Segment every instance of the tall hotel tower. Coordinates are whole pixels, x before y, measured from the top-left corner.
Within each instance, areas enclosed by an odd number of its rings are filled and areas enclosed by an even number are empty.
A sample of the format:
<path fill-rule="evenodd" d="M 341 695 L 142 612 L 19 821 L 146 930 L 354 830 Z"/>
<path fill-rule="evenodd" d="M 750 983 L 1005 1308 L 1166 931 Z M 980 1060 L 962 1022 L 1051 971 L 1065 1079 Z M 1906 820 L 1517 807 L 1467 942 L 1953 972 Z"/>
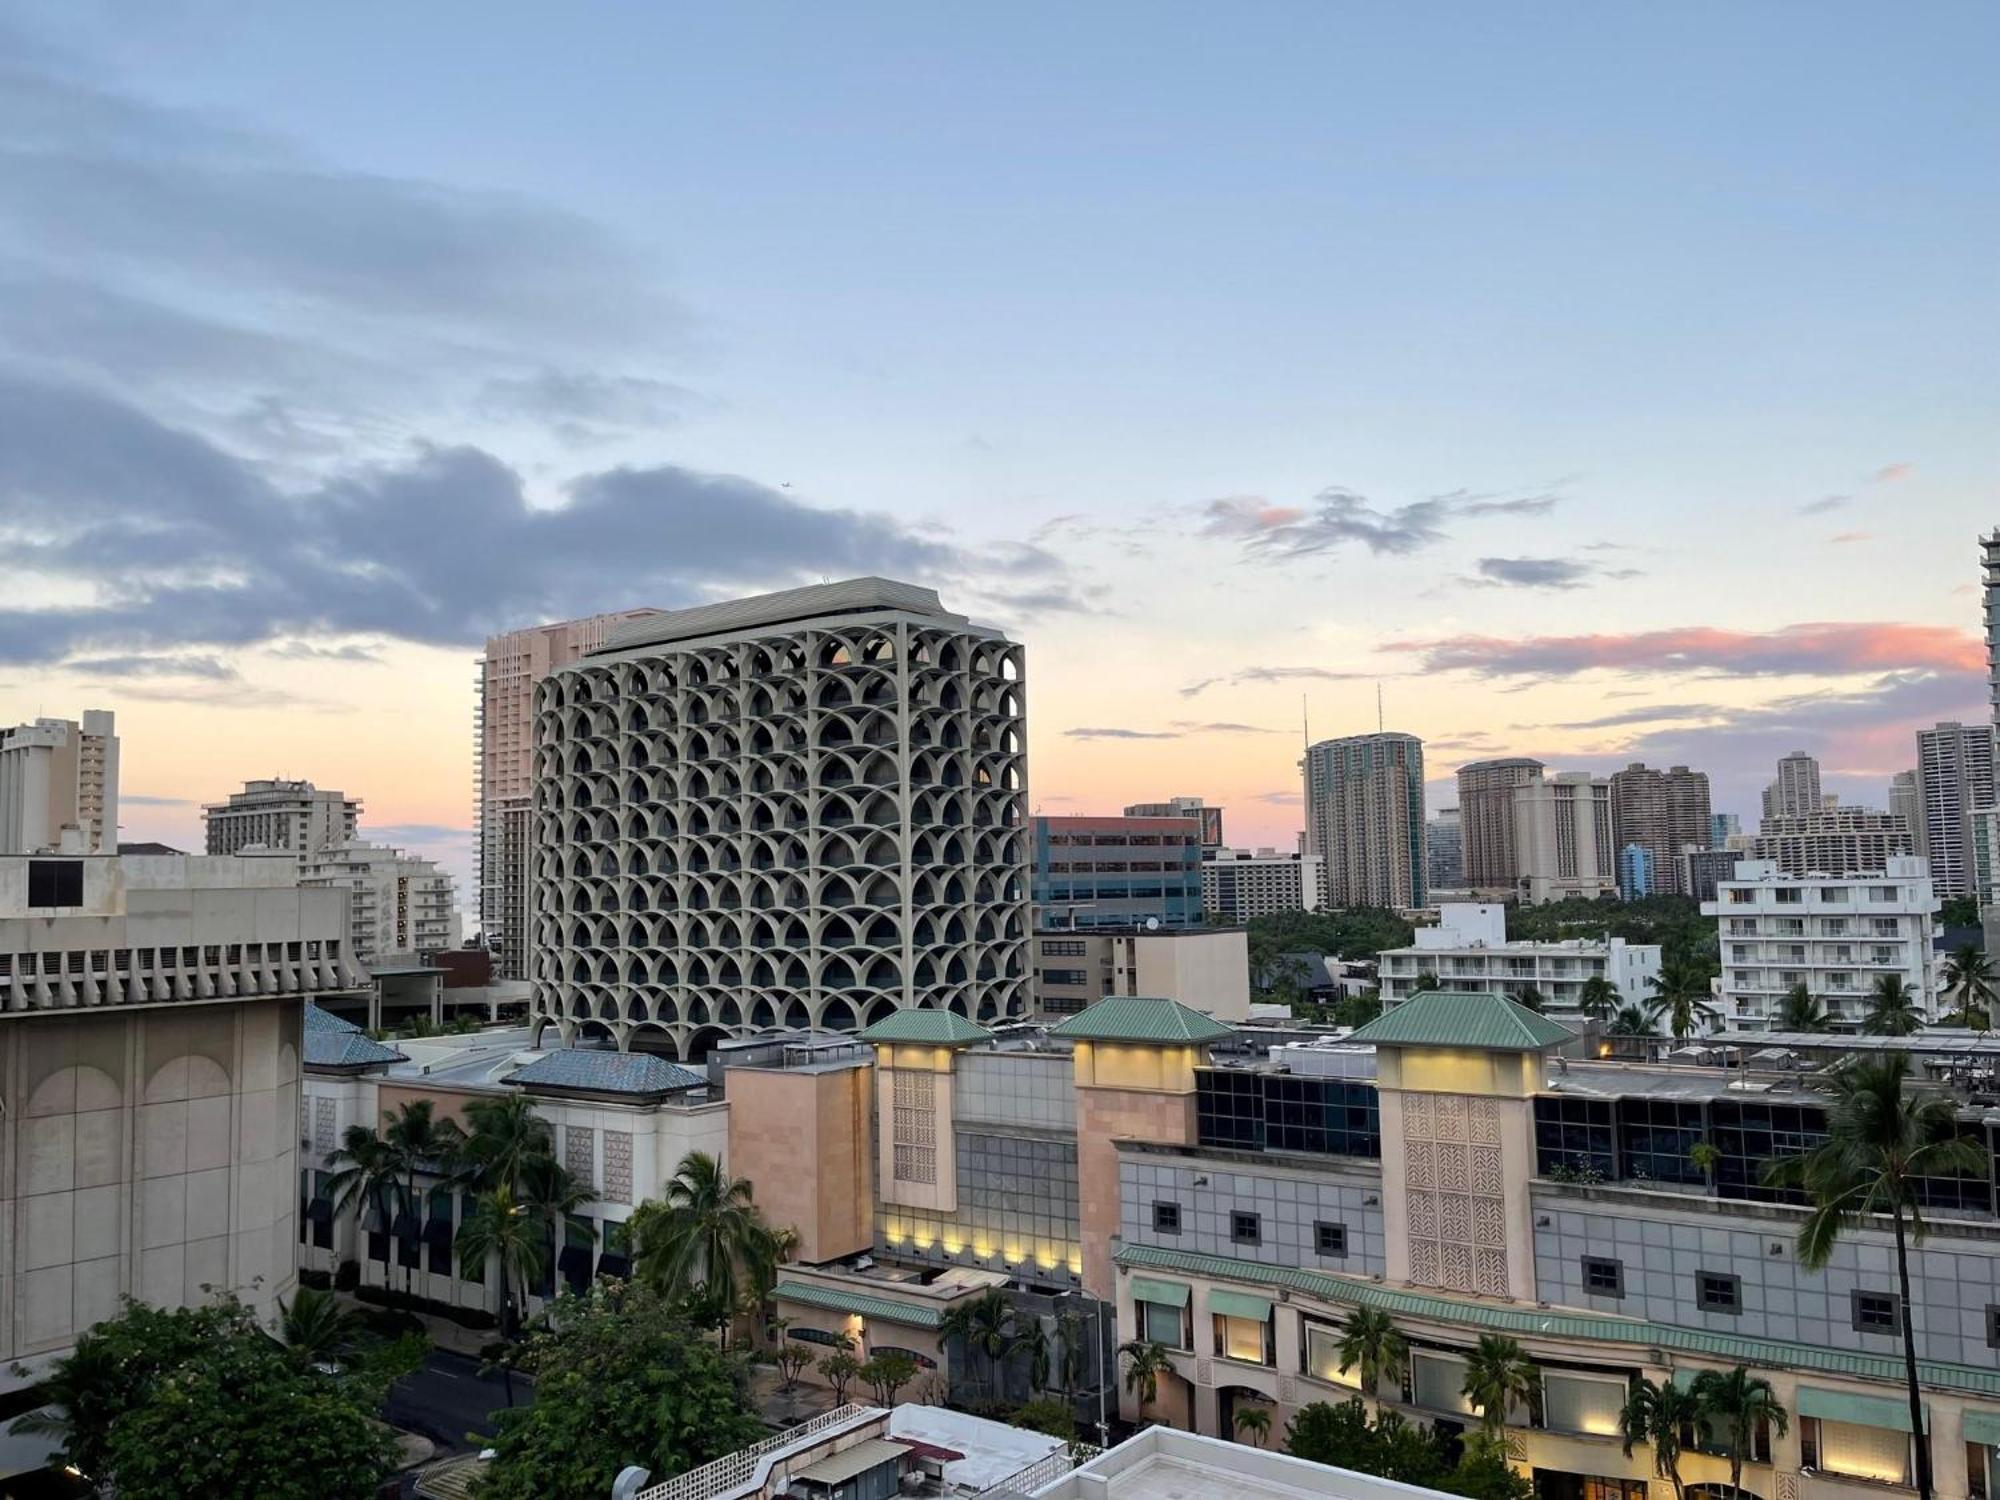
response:
<path fill-rule="evenodd" d="M 1330 906 L 1422 907 L 1427 901 L 1427 854 L 1422 741 L 1395 731 L 1324 740 L 1307 747 L 1304 763 L 1306 853 L 1323 856 L 1325 902 Z"/>
<path fill-rule="evenodd" d="M 1025 1014 L 1030 993 L 1024 647 L 945 610 L 933 590 L 865 577 L 652 616 L 617 627 L 601 648 L 551 673 L 536 687 L 533 981 L 536 1017 L 559 1024 L 566 1041 L 586 1032 L 695 1059 L 725 1038 L 780 1027 L 860 1028 L 902 1007 L 943 1008 L 982 1022 Z"/>

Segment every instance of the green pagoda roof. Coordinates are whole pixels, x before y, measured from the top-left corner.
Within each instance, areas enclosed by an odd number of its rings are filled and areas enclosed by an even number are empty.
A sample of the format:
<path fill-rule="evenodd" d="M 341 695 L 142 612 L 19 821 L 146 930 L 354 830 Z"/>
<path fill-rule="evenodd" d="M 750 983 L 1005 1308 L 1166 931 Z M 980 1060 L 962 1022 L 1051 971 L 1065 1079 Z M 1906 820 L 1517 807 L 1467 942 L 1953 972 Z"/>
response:
<path fill-rule="evenodd" d="M 859 1040 L 871 1043 L 954 1046 L 971 1045 L 992 1040 L 992 1033 L 948 1009 L 911 1007 L 900 1009 L 858 1033 Z"/>
<path fill-rule="evenodd" d="M 1137 996 L 1108 996 L 1051 1029 L 1050 1035 L 1074 1040 L 1116 1042 L 1172 1044 L 1200 1044 L 1226 1039 L 1235 1034 L 1231 1028 L 1173 999 Z"/>
<path fill-rule="evenodd" d="M 1506 996 L 1488 993 L 1463 993 L 1438 990 L 1421 992 L 1383 1012 L 1380 1016 L 1355 1030 L 1347 1040 L 1381 1046 L 1431 1046 L 1499 1050 L 1541 1051 L 1575 1039 L 1577 1033 Z"/>

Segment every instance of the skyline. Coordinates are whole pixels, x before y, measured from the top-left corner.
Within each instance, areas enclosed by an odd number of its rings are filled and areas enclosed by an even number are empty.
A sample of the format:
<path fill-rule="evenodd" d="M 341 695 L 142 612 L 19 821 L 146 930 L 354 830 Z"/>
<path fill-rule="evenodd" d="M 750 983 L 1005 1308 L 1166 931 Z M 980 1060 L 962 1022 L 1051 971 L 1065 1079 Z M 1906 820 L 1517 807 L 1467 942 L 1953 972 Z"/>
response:
<path fill-rule="evenodd" d="M 1272 4 L 1224 23 L 1192 11 L 1023 9 L 1000 23 L 906 8 L 681 16 L 616 7 L 587 35 L 469 6 L 238 15 L 216 5 L 0 7 L 0 580 L 0 698 L 7 722 L 112 707 L 127 748 L 127 837 L 191 841 L 200 803 L 278 773 L 362 797 L 365 832 L 447 860 L 469 902 L 473 658 L 487 633 L 594 610 L 683 604 L 866 571 L 911 579 L 1028 645 L 1031 803 L 1060 814 L 1193 793 L 1228 807 L 1231 843 L 1288 845 L 1297 824 L 1301 693 L 1317 740 L 1386 725 L 1424 738 L 1433 793 L 1461 761 L 1521 753 L 1565 771 L 1685 763 L 1714 777 L 1716 808 L 1750 816 L 1780 754 L 1817 754 L 1830 792 L 1878 806 L 1930 723 L 1987 719 L 1977 540 L 1994 522 L 1992 196 L 1970 192 L 1997 134 L 1979 71 L 2000 21 L 1977 6 L 1927 8 L 1920 22 L 1835 5 L 1805 30 L 1763 13 L 1362 16 Z"/>

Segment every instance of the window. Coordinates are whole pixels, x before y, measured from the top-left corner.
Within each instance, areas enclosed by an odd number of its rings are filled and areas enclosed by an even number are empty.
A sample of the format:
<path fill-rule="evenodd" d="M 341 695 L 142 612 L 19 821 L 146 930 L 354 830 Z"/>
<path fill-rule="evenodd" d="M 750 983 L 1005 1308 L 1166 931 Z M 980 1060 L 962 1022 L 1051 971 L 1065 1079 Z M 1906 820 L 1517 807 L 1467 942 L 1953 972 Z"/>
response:
<path fill-rule="evenodd" d="M 1900 1328 L 1899 1296 L 1893 1294 L 1870 1292 L 1858 1290 L 1852 1293 L 1851 1310 L 1852 1325 L 1857 1331 L 1893 1335 L 1898 1333 Z"/>
<path fill-rule="evenodd" d="M 1467 1361 L 1462 1356 L 1426 1351 L 1413 1352 L 1410 1363 L 1413 1395 L 1416 1405 L 1430 1410 L 1458 1415 L 1474 1415 L 1472 1407 L 1462 1393 Z"/>
<path fill-rule="evenodd" d="M 1615 1377 L 1550 1370 L 1543 1375 L 1543 1423 L 1550 1430 L 1601 1436 L 1611 1436 L 1620 1433 L 1620 1416 L 1626 1401 L 1628 1383 Z"/>
<path fill-rule="evenodd" d="M 1537 1154 L 1537 1170 L 1541 1175 L 1566 1180 L 1603 1180 L 1617 1176 L 1613 1120 L 1613 1101 L 1575 1097 L 1543 1096 L 1533 1100 Z"/>
<path fill-rule="evenodd" d="M 1591 1295 L 1622 1298 L 1624 1294 L 1622 1261 L 1612 1258 L 1584 1256 L 1581 1263 L 1585 1292 Z"/>
<path fill-rule="evenodd" d="M 1986 1340 L 1989 1347 L 2000 1348 L 2000 1304 L 1987 1304 L 1985 1310 Z"/>
<path fill-rule="evenodd" d="M 1701 1311 L 1713 1313 L 1736 1314 L 1741 1312 L 1741 1279 L 1733 1275 L 1703 1271 L 1698 1271 L 1696 1277 L 1697 1304 Z"/>
<path fill-rule="evenodd" d="M 1269 1321 L 1248 1317 L 1215 1315 L 1215 1350 L 1219 1357 L 1243 1362 L 1268 1365 L 1273 1362 Z"/>
<path fill-rule="evenodd" d="M 1341 1369 L 1343 1335 L 1340 1328 L 1305 1319 L 1303 1323 L 1304 1373 L 1317 1380 L 1359 1390 L 1360 1374 L 1358 1366 L 1351 1366 L 1343 1373 Z M 1384 1395 L 1394 1397 L 1393 1382 L 1384 1381 Z"/>
<path fill-rule="evenodd" d="M 28 864 L 28 908 L 80 907 L 83 903 L 83 864 L 77 860 L 41 860 L 31 859 Z"/>
<path fill-rule="evenodd" d="M 786 1329 L 785 1338 L 789 1340 L 826 1346 L 834 1348 L 851 1350 L 853 1339 L 846 1334 L 812 1327 L 791 1326 Z"/>
<path fill-rule="evenodd" d="M 1261 1220 L 1259 1215 L 1253 1212 L 1235 1211 L 1230 1214 L 1231 1240 L 1236 1244 L 1256 1245 L 1261 1243 Z"/>
<path fill-rule="evenodd" d="M 1140 1300 L 1135 1306 L 1143 1336 L 1146 1340 L 1159 1343 L 1169 1348 L 1182 1349 L 1187 1347 L 1186 1319 L 1182 1308 L 1171 1304 Z"/>
<path fill-rule="evenodd" d="M 1074 987 L 1080 987 L 1089 983 L 1089 971 L 1082 969 L 1043 969 L 1042 978 L 1046 984 Z"/>
<path fill-rule="evenodd" d="M 1807 1466 L 1829 1473 L 1897 1485 L 1909 1484 L 1910 1446 L 1908 1435 L 1900 1430 L 1808 1417 L 1800 1418 L 1802 1456 Z"/>
<path fill-rule="evenodd" d="M 1331 1258 L 1345 1258 L 1347 1251 L 1347 1233 L 1345 1224 L 1318 1220 L 1314 1226 L 1315 1249 L 1319 1256 Z"/>
<path fill-rule="evenodd" d="M 1080 940 L 1063 939 L 1059 940 L 1050 939 L 1041 941 L 1040 949 L 1043 956 L 1056 957 L 1082 957 L 1086 955 L 1087 949 L 1086 943 Z"/>
<path fill-rule="evenodd" d="M 1170 1234 L 1177 1234 L 1181 1232 L 1181 1217 L 1180 1206 L 1177 1202 L 1157 1201 L 1152 1204 L 1153 1227 L 1156 1232 Z"/>

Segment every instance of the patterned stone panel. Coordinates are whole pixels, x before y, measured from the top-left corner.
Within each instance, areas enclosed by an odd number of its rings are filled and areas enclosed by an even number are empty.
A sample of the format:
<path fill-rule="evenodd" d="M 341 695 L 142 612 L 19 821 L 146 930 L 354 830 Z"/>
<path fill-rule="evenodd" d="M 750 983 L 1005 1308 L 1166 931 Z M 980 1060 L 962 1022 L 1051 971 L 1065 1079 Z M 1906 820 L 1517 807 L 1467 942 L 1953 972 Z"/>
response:
<path fill-rule="evenodd" d="M 1459 1095 L 1407 1093 L 1403 1100 L 1406 1211 L 1412 1281 L 1418 1284 L 1487 1295 L 1506 1295 L 1509 1283 L 1505 1237 L 1504 1185 L 1498 1104 L 1492 1099 Z"/>
<path fill-rule="evenodd" d="M 605 1201 L 630 1204 L 633 1200 L 632 1190 L 633 1144 L 631 1133 L 606 1130 L 604 1134 L 604 1182 L 601 1196 Z"/>
<path fill-rule="evenodd" d="M 564 1155 L 565 1167 L 571 1178 L 581 1187 L 595 1190 L 595 1131 L 588 1126 L 567 1125 L 564 1136 Z"/>
<path fill-rule="evenodd" d="M 336 1100 L 323 1097 L 315 1100 L 315 1117 L 313 1135 L 315 1149 L 321 1152 L 328 1152 L 334 1149 L 336 1142 Z"/>
<path fill-rule="evenodd" d="M 1470 1101 L 1469 1120 L 1469 1137 L 1475 1144 L 1498 1147 L 1501 1141 L 1500 1111 L 1496 1100 L 1485 1097 L 1476 1097 Z"/>

